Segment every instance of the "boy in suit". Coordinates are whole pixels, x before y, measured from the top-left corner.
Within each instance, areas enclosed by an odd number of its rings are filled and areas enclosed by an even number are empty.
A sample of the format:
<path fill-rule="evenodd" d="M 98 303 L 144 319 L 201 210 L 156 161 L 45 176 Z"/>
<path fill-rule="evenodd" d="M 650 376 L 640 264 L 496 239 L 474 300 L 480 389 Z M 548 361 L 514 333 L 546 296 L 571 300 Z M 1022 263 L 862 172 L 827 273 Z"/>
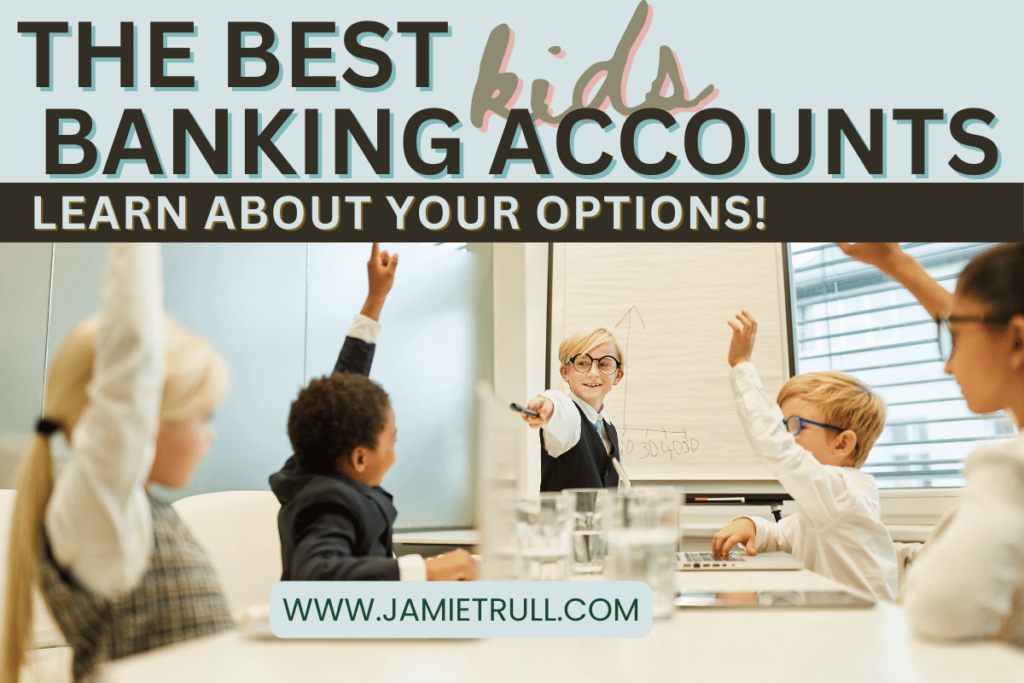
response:
<path fill-rule="evenodd" d="M 621 452 L 618 436 L 604 409 L 604 398 L 624 377 L 623 356 L 612 333 L 602 327 L 577 333 L 565 339 L 559 347 L 560 373 L 571 389 L 568 396 L 557 390 L 548 390 L 531 400 L 526 407 L 539 413 L 539 417 L 522 416 L 532 428 L 541 428 L 541 446 L 542 456 L 541 491 L 558 491 L 569 488 L 594 488 L 617 487 L 620 480 L 612 462 Z"/>
<path fill-rule="evenodd" d="M 885 424 L 885 403 L 870 388 L 851 376 L 837 372 L 808 373 L 791 378 L 781 389 L 775 404 L 764 391 L 751 358 L 757 323 L 745 310 L 730 325 L 734 329 L 728 359 L 732 368 L 730 378 L 739 414 L 753 451 L 797 503 L 798 512 L 777 523 L 757 517 L 739 516 L 713 537 L 712 550 L 719 555 L 727 555 L 735 544 L 745 545 L 748 555 L 763 551 L 786 551 L 804 562 L 806 568 L 883 599 L 896 600 L 898 575 L 895 547 L 881 520 L 878 489 L 872 476 L 859 471 Z"/>
<path fill-rule="evenodd" d="M 398 256 L 379 251 L 375 242 L 368 267 L 370 295 L 350 329 L 332 375 L 312 380 L 291 405 L 287 431 L 295 454 L 270 479 L 271 487 L 282 504 L 279 519 L 283 567 L 282 580 L 459 580 L 475 578 L 475 563 L 464 548 L 425 560 L 417 554 L 394 558 L 392 542 L 393 525 L 397 514 L 390 494 L 380 487 L 385 474 L 395 462 L 396 422 L 385 390 L 368 378 L 380 325 L 378 319 L 396 272 Z"/>

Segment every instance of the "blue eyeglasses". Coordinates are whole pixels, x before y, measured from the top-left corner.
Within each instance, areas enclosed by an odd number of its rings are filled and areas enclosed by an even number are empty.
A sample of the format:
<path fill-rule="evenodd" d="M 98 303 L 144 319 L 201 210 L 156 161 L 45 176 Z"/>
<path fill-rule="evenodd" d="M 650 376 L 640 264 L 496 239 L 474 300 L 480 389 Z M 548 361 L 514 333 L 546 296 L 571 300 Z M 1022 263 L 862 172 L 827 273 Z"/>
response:
<path fill-rule="evenodd" d="M 841 433 L 846 430 L 835 426 L 817 422 L 793 415 L 792 417 L 782 420 L 782 424 L 786 427 L 787 432 L 795 436 L 800 434 L 805 424 L 813 425 L 821 428 L 830 429 Z M 859 451 L 859 443 L 854 447 Z"/>
<path fill-rule="evenodd" d="M 813 421 L 798 416 L 794 416 L 782 421 L 788 432 L 795 436 L 800 434 L 805 424 L 808 424 L 823 428 L 834 430 L 838 432 L 843 432 L 844 430 L 838 427 Z"/>

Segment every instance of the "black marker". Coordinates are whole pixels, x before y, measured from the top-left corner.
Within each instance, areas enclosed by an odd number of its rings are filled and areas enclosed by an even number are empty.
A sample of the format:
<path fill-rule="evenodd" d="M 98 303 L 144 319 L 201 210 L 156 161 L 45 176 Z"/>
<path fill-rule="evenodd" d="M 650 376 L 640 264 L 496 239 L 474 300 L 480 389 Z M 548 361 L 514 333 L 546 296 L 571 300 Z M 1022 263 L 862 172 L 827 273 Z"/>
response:
<path fill-rule="evenodd" d="M 532 410 L 515 403 L 510 403 L 510 409 L 521 413 L 531 417 L 538 417 L 541 415 L 536 411 Z"/>

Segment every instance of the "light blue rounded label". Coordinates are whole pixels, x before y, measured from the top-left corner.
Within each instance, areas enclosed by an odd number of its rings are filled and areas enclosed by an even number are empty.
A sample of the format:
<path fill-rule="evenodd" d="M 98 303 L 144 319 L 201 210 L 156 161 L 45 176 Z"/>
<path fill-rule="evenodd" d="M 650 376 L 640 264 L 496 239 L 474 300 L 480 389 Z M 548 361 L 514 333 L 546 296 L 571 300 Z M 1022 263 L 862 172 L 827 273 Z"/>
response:
<path fill-rule="evenodd" d="M 270 593 L 270 623 L 273 633 L 280 638 L 643 638 L 652 629 L 652 590 L 643 582 L 279 582 Z"/>

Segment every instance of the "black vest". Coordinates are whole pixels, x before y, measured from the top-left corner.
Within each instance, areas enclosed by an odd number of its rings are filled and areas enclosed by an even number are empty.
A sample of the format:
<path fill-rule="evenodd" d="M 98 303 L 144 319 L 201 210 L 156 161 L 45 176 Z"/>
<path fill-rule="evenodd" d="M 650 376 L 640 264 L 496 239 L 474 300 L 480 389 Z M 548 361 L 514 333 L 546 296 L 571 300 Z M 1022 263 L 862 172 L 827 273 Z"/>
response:
<path fill-rule="evenodd" d="M 617 448 L 617 431 L 608 421 L 603 421 L 603 427 L 609 438 L 611 445 L 611 453 L 607 452 L 601 437 L 588 420 L 579 405 L 574 402 L 581 421 L 581 433 L 579 441 L 571 448 L 557 457 L 552 457 L 547 453 L 544 443 L 543 433 L 540 433 L 542 468 L 540 491 L 544 492 L 575 488 L 596 488 L 617 487 L 619 478 L 611 462 L 611 457 L 618 457 Z"/>

